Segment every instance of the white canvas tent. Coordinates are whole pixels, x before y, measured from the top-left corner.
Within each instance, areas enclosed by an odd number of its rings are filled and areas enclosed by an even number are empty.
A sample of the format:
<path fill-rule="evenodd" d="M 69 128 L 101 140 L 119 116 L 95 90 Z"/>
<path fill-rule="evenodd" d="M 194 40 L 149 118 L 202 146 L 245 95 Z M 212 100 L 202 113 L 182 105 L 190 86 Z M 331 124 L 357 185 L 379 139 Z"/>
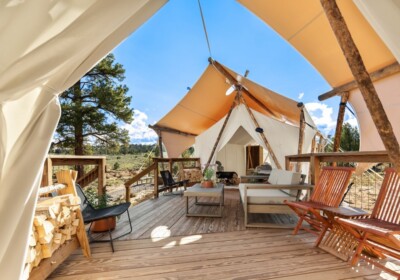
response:
<path fill-rule="evenodd" d="M 226 145 L 230 144 L 229 159 L 234 160 L 235 158 L 236 162 L 230 162 L 222 161 L 222 164 L 230 171 L 236 171 L 240 176 L 245 175 L 244 171 L 245 163 L 245 155 L 244 150 L 246 145 L 250 143 L 261 145 L 263 149 L 268 150 L 260 134 L 255 131 L 256 127 L 244 105 L 241 104 L 234 108 L 215 151 L 211 162 L 214 163 L 217 159 L 221 160 L 222 156 L 217 153 L 222 150 Z M 264 133 L 278 160 L 281 166 L 285 166 L 285 155 L 297 154 L 299 131 L 299 127 L 276 120 L 251 109 L 253 114 L 264 131 Z M 225 116 L 211 127 L 195 138 L 195 148 L 196 156 L 200 157 L 202 163 L 206 163 L 212 151 L 216 138 L 217 138 L 226 117 Z M 307 126 L 305 130 L 305 137 L 303 147 L 303 152 L 309 152 L 311 149 L 311 143 L 315 133 L 313 129 Z M 304 165 L 302 172 L 308 173 L 308 166 Z M 275 169 L 276 167 L 274 161 L 269 158 L 268 160 Z M 312 120 L 308 118 L 309 124 L 313 124 Z M 234 165 L 236 168 L 231 170 Z"/>
<path fill-rule="evenodd" d="M 56 125 L 60 116 L 60 107 L 57 96 L 73 84 L 102 58 L 160 8 L 167 0 L 141 0 L 97 1 L 93 0 L 81 1 L 49 1 L 45 0 L 19 1 L 9 0 L 0 4 L 0 145 L 0 274 L 2 279 L 21 279 L 29 231 L 31 227 L 43 163 L 48 151 Z"/>
<path fill-rule="evenodd" d="M 226 92 L 237 75 L 235 72 L 215 61 L 211 60 L 210 64 L 193 87 L 174 108 L 152 127 L 161 135 L 169 157 L 178 157 L 186 149 L 195 143 L 195 152 L 201 159 L 201 164 L 206 164 L 232 104 L 237 101 L 234 93 L 226 97 Z M 243 86 L 241 96 L 243 101 L 234 108 L 228 120 L 217 146 L 216 151 L 220 151 L 227 143 L 232 142 L 232 137 L 236 134 L 235 138 L 240 137 L 237 132 L 247 133 L 254 142 L 260 145 L 269 152 L 268 148 L 260 133 L 255 132 L 256 126 L 244 104 L 245 102 L 254 116 L 260 127 L 264 129 L 264 135 L 278 160 L 280 166 L 284 168 L 285 164 L 285 155 L 296 154 L 298 149 L 300 118 L 300 110 L 297 102 L 270 90 L 246 78 L 242 77 L 241 85 Z M 312 140 L 316 132 L 314 123 L 304 107 L 305 123 L 310 124 L 305 126 L 302 153 L 310 152 Z M 211 163 L 215 162 L 217 154 L 214 154 Z M 271 160 L 272 165 L 276 166 L 275 162 Z M 309 172 L 305 166 L 305 173 Z"/>

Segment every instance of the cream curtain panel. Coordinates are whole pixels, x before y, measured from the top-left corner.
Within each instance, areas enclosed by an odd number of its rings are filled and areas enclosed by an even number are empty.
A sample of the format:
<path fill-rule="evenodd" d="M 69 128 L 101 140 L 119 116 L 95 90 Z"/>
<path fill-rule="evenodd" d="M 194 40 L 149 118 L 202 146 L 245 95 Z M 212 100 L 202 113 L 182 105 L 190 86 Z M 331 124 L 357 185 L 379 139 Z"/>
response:
<path fill-rule="evenodd" d="M 79 78 L 162 6 L 167 0 L 131 0 L 108 1 L 103 0 L 67 1 L 34 0 L 24 1 L 7 0 L 0 3 L 0 191 L 0 271 L 1 279 L 19 279 L 24 277 L 22 274 L 29 231 L 32 225 L 33 212 L 37 196 L 37 192 L 41 176 L 41 169 L 52 139 L 53 134 L 60 116 L 60 108 L 57 95 L 75 83 Z"/>

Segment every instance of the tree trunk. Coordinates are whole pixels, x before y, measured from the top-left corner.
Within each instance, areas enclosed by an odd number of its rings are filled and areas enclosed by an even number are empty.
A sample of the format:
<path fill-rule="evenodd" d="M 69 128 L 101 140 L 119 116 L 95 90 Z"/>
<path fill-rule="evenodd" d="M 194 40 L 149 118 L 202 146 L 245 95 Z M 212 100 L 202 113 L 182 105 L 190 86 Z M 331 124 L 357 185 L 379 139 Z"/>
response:
<path fill-rule="evenodd" d="M 400 147 L 395 135 L 391 124 L 388 118 L 376 91 L 358 50 L 353 40 L 345 22 L 337 5 L 335 0 L 320 0 L 322 6 L 343 53 L 365 101 L 368 109 L 383 143 L 389 155 L 390 160 L 394 165 L 399 173 L 400 170 Z"/>
<path fill-rule="evenodd" d="M 82 116 L 81 114 L 77 114 L 77 116 L 75 120 L 75 151 L 75 155 L 84 155 L 84 149 L 83 128 Z M 78 81 L 74 86 L 74 93 L 75 103 L 78 111 L 82 112 L 82 105 L 81 88 L 80 81 Z M 78 165 L 77 164 L 76 169 L 78 172 L 78 176 L 81 177 L 84 175 L 84 168 L 82 165 Z"/>

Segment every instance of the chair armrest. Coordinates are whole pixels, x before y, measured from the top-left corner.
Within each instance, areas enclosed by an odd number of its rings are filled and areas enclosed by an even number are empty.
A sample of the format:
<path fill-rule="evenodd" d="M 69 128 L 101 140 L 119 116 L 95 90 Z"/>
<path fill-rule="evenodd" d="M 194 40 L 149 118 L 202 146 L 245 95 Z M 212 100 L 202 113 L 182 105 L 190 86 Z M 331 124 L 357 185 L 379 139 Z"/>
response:
<path fill-rule="evenodd" d="M 283 189 L 302 190 L 312 190 L 314 187 L 314 185 L 303 184 L 289 185 L 281 185 L 263 184 L 251 184 L 253 185 L 248 184 L 250 185 L 245 185 L 245 188 L 248 189 Z"/>

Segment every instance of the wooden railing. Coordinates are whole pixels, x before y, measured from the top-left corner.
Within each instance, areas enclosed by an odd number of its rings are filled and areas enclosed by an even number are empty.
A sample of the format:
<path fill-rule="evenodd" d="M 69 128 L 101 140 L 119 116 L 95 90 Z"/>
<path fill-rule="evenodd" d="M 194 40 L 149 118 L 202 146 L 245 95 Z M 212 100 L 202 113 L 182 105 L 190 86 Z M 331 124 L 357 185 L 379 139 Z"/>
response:
<path fill-rule="evenodd" d="M 153 171 L 154 185 L 154 197 L 158 198 L 159 194 L 159 185 L 161 185 L 159 178 L 159 169 L 164 170 L 168 169 L 172 175 L 173 171 L 173 164 L 179 162 L 183 163 L 192 162 L 194 166 L 200 167 L 200 158 L 153 158 L 153 163 L 148 167 L 142 171 L 132 177 L 132 178 L 125 182 L 126 196 L 126 201 L 129 202 L 130 200 L 130 190 L 131 186 L 140 180 L 145 176 L 150 176 Z M 164 166 L 166 163 L 167 167 Z M 159 167 L 161 163 L 161 168 Z"/>
<path fill-rule="evenodd" d="M 105 174 L 106 172 L 106 156 L 87 156 L 65 155 L 49 155 L 46 160 L 44 166 L 41 184 L 41 186 L 47 186 L 53 184 L 53 167 L 57 166 L 94 165 L 94 167 L 85 174 L 78 174 L 77 182 L 82 183 L 87 185 L 97 179 L 98 181 L 98 193 L 102 195 L 106 180 Z"/>
<path fill-rule="evenodd" d="M 76 182 L 78 184 L 82 187 L 86 187 L 87 186 L 98 178 L 98 166 L 96 166 L 88 172 L 86 173 L 82 176 L 78 177 L 78 178 Z"/>
<path fill-rule="evenodd" d="M 321 163 L 375 163 L 386 162 L 390 162 L 387 151 L 374 151 L 372 152 L 341 152 L 319 153 L 304 154 L 296 155 L 292 155 L 286 156 L 285 164 L 285 168 L 289 171 L 291 162 L 310 162 L 310 179 L 312 184 L 315 184 L 319 177 L 321 167 Z"/>
<path fill-rule="evenodd" d="M 339 164 L 351 164 L 355 166 L 360 163 L 390 163 L 387 151 L 376 151 L 372 152 L 346 152 L 316 153 L 286 156 L 286 161 L 285 166 L 288 171 L 294 162 L 310 162 L 309 181 L 311 184 L 315 184 L 318 180 L 322 166 L 334 163 Z M 352 206 L 361 208 L 365 210 L 370 210 L 373 208 L 375 199 L 379 191 L 382 180 L 382 175 L 367 169 L 363 172 L 354 174 L 352 180 L 354 184 L 344 199 Z"/>
<path fill-rule="evenodd" d="M 140 172 L 126 182 L 125 181 L 126 197 L 126 202 L 129 202 L 130 200 L 130 187 L 135 183 L 140 180 L 143 176 L 147 175 L 151 172 L 156 168 L 156 164 L 154 161 L 151 165 Z"/>
<path fill-rule="evenodd" d="M 179 162 L 183 164 L 188 162 L 192 162 L 194 166 L 192 167 L 196 167 L 200 168 L 200 158 L 153 158 L 153 160 L 156 164 L 156 168 L 154 171 L 154 179 L 155 177 L 154 184 L 154 190 L 155 192 L 153 196 L 158 197 L 159 193 L 159 189 L 158 186 L 162 183 L 159 181 L 158 172 L 159 174 L 160 165 L 161 163 L 161 169 L 164 170 L 168 169 L 171 173 L 172 175 L 173 171 L 173 164 Z M 167 164 L 167 168 L 164 167 L 165 164 Z"/>

